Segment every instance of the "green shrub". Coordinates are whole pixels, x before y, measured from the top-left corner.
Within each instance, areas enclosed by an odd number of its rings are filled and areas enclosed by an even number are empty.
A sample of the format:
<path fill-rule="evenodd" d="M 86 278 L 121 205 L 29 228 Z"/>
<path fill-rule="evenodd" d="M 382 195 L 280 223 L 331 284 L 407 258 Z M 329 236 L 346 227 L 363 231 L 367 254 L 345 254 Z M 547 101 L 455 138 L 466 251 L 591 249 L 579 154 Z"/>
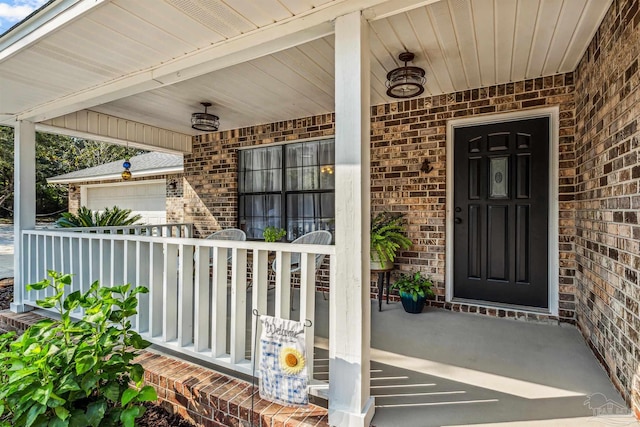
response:
<path fill-rule="evenodd" d="M 132 211 L 129 209 L 122 209 L 116 206 L 112 208 L 107 208 L 102 212 L 94 212 L 88 208 L 84 206 L 79 208 L 77 215 L 69 212 L 63 213 L 61 218 L 56 221 L 56 226 L 64 228 L 77 227 L 94 227 L 123 226 L 134 225 L 140 221 L 142 217 L 139 215 L 131 215 Z"/>
<path fill-rule="evenodd" d="M 28 290 L 47 291 L 50 296 L 37 301 L 39 307 L 57 310 L 61 320 L 44 319 L 31 326 L 18 339 L 13 332 L 0 336 L 0 419 L 4 419 L 4 425 L 27 426 L 70 427 L 135 426 L 135 421 L 146 409 L 139 403 L 158 399 L 155 390 L 149 386 L 142 387 L 144 370 L 141 365 L 132 363 L 137 350 L 150 346 L 132 328 L 129 318 L 137 313 L 137 294 L 148 292 L 143 286 L 130 289 L 130 285 L 102 287 L 95 281 L 86 293 L 71 292 L 64 299 L 65 287 L 71 284 L 71 275 L 49 271 L 50 278 L 27 286 Z M 75 322 L 71 317 L 72 313 L 77 314 L 81 308 L 84 313 L 81 320 Z M 137 388 L 129 388 L 129 382 L 134 382 Z"/>
<path fill-rule="evenodd" d="M 266 242 L 276 242 L 282 239 L 286 234 L 286 230 L 277 227 L 271 226 L 269 226 L 264 229 L 263 236 Z"/>

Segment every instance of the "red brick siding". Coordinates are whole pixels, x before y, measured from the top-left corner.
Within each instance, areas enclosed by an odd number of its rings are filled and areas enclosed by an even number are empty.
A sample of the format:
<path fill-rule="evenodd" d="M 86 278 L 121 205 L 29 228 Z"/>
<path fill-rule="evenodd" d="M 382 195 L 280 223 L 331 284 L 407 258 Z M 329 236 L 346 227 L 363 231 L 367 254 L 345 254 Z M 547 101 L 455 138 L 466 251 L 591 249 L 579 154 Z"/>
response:
<path fill-rule="evenodd" d="M 559 166 L 560 226 L 559 246 L 560 250 L 560 303 L 559 320 L 573 322 L 575 309 L 575 292 L 574 279 L 575 263 L 573 249 L 574 225 L 573 217 L 574 169 L 573 137 L 575 125 L 573 73 L 554 76 L 377 106 L 372 108 L 372 152 L 371 156 L 372 178 L 372 212 L 387 210 L 406 213 L 410 238 L 414 243 L 408 251 L 402 252 L 396 262 L 400 270 L 418 269 L 431 275 L 435 281 L 437 298 L 432 304 L 462 311 L 546 321 L 554 321 L 555 317 L 536 315 L 510 310 L 485 309 L 466 304 L 445 304 L 444 274 L 445 270 L 446 129 L 448 120 L 460 118 L 553 106 L 559 106 L 560 114 Z M 427 158 L 435 169 L 428 174 L 420 172 L 421 164 Z"/>
<path fill-rule="evenodd" d="M 319 116 L 286 121 L 238 129 L 194 137 L 192 153 L 184 156 L 185 186 L 185 221 L 194 223 L 197 235 L 205 236 L 220 229 L 238 226 L 237 221 L 237 148 L 305 139 L 326 137 L 334 135 L 334 114 L 327 114 Z"/>
<path fill-rule="evenodd" d="M 640 227 L 638 210 L 640 206 L 640 166 L 638 162 L 640 155 L 640 74 L 637 69 L 640 58 L 640 17 L 638 0 L 620 0 L 613 3 L 576 70 L 576 246 L 578 302 L 577 313 L 578 323 L 584 336 L 628 401 L 634 403 L 636 414 L 640 414 L 640 396 L 638 391 L 640 375 L 640 281 Z M 630 393 L 635 376 L 635 393 Z"/>

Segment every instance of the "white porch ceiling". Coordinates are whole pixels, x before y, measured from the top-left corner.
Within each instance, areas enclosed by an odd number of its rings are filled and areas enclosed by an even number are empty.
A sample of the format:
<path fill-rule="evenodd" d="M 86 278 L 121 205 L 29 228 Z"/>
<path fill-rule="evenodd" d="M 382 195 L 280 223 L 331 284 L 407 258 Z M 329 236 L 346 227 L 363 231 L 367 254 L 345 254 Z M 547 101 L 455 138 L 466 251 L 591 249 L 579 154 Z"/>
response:
<path fill-rule="evenodd" d="M 434 95 L 566 72 L 574 70 L 612 0 L 261 0 L 110 0 L 13 55 L 0 58 L 0 114 L 24 115 L 31 110 L 47 110 L 43 106 L 77 97 L 83 100 L 76 109 L 85 108 L 178 132 L 194 134 L 189 123 L 190 114 L 201 110 L 200 101 L 214 102 L 210 112 L 220 115 L 222 130 L 334 111 L 334 59 L 333 36 L 325 28 L 308 35 L 303 44 L 282 44 L 282 49 L 272 48 L 269 54 L 244 61 L 225 58 L 216 70 L 214 54 L 209 60 L 208 67 L 215 70 L 181 82 L 180 70 L 173 72 L 171 66 L 177 60 L 197 67 L 196 58 L 214 47 L 222 49 L 231 41 L 239 43 L 259 31 L 279 25 L 292 25 L 293 21 L 339 7 L 372 7 L 365 15 L 370 19 L 372 105 L 391 101 L 385 94 L 386 72 L 400 65 L 397 55 L 408 49 L 416 54 L 414 64 L 427 70 L 426 95 Z M 124 90 L 111 97 L 82 97 L 84 93 L 132 79 L 142 81 L 134 90 Z M 401 13 L 380 15 L 384 8 Z M 167 84 L 172 78 L 179 83 Z M 152 78 L 144 77 L 152 70 Z"/>

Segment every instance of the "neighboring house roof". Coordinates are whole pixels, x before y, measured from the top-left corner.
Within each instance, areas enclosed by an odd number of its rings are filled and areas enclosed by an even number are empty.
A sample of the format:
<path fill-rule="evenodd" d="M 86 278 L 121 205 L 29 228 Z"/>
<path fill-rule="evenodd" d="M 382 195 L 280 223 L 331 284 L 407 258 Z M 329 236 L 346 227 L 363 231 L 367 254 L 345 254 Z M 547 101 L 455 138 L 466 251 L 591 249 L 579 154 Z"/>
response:
<path fill-rule="evenodd" d="M 174 154 L 152 152 L 132 157 L 130 160 L 131 166 L 130 170 L 134 178 L 161 174 L 176 173 L 183 173 L 183 156 Z M 120 179 L 122 171 L 124 170 L 122 165 L 124 160 L 119 160 L 108 163 L 53 177 L 47 179 L 48 183 L 64 184 L 69 183 L 85 181 L 91 181 L 113 179 Z"/>

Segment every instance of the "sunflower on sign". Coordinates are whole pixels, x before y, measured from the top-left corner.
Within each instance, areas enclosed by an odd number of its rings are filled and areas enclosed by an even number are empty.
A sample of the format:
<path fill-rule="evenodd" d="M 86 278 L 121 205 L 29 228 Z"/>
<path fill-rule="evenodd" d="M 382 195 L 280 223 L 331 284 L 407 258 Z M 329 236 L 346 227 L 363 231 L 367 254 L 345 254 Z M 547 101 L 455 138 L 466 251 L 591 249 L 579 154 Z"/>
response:
<path fill-rule="evenodd" d="M 293 375 L 300 373 L 304 369 L 306 362 L 304 356 L 296 348 L 290 347 L 285 347 L 280 353 L 279 359 L 281 368 L 284 372 L 288 374 Z"/>

